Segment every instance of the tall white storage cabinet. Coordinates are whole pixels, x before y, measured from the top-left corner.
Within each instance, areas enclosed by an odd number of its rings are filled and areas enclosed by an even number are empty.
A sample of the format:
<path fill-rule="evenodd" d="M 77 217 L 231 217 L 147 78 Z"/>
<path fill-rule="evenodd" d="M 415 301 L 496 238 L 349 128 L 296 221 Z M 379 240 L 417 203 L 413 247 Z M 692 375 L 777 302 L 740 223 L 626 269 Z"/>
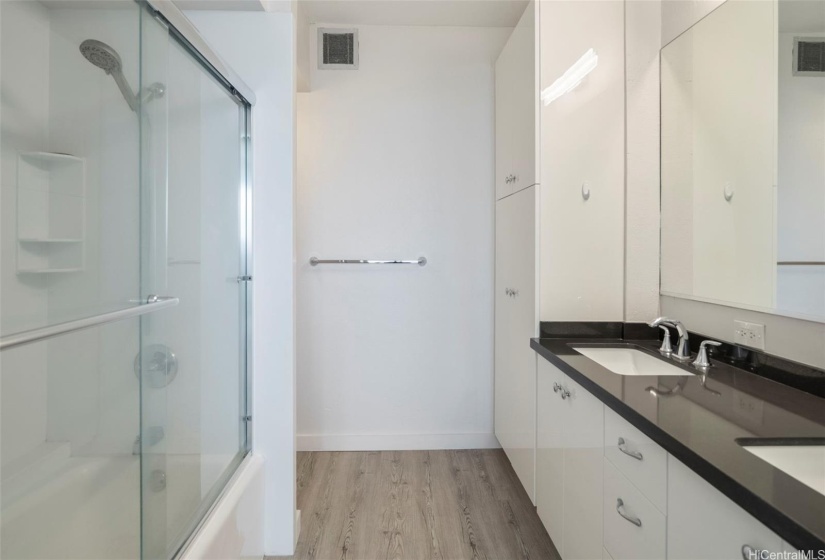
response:
<path fill-rule="evenodd" d="M 534 501 L 535 452 L 536 356 L 529 346 L 529 338 L 536 336 L 538 323 L 536 250 L 538 186 L 536 182 L 537 85 L 535 26 L 537 5 L 531 1 L 496 62 L 496 229 L 495 344 L 495 433 L 528 494 Z"/>
<path fill-rule="evenodd" d="M 534 495 L 536 376 L 536 355 L 529 345 L 529 339 L 535 335 L 536 325 L 535 231 L 536 187 L 534 186 L 498 201 L 496 207 L 495 388 L 495 432 L 513 467 L 532 500 Z"/>

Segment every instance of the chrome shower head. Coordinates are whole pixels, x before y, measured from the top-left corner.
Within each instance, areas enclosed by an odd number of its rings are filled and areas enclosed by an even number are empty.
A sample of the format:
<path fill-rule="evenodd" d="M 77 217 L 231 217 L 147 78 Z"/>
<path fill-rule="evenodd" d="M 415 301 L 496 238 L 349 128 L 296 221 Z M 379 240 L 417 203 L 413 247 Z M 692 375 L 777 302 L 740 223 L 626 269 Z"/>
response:
<path fill-rule="evenodd" d="M 102 69 L 108 74 L 115 72 L 121 72 L 122 64 L 119 54 L 110 46 L 100 41 L 92 39 L 87 39 L 80 44 L 80 52 L 89 62 Z"/>
<path fill-rule="evenodd" d="M 82 55 L 90 62 L 97 67 L 105 71 L 107 75 L 111 75 L 115 81 L 131 110 L 137 112 L 139 106 L 139 102 L 128 83 L 122 71 L 122 63 L 119 54 L 110 46 L 100 41 L 92 39 L 87 39 L 82 42 L 79 48 Z"/>

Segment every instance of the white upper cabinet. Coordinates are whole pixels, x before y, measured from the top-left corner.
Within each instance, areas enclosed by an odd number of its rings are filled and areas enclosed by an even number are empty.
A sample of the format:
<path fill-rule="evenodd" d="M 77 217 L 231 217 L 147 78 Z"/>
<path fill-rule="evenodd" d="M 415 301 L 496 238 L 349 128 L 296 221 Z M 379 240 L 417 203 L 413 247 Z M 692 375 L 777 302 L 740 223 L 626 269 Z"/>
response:
<path fill-rule="evenodd" d="M 535 2 L 530 2 L 495 64 L 496 126 L 496 200 L 502 198 L 536 183 L 536 142 L 538 93 L 536 79 Z"/>
<path fill-rule="evenodd" d="M 743 553 L 743 547 L 749 547 L 754 550 L 765 550 L 775 553 L 782 550 L 783 543 L 779 537 L 678 460 L 668 455 L 668 506 L 667 529 L 667 560 L 740 560 L 746 557 Z"/>
<path fill-rule="evenodd" d="M 495 361 L 495 433 L 528 494 L 533 499 L 534 493 L 536 366 L 536 355 L 529 345 L 530 339 L 536 335 L 536 306 L 535 227 L 536 195 L 535 188 L 529 188 L 496 203 Z"/>

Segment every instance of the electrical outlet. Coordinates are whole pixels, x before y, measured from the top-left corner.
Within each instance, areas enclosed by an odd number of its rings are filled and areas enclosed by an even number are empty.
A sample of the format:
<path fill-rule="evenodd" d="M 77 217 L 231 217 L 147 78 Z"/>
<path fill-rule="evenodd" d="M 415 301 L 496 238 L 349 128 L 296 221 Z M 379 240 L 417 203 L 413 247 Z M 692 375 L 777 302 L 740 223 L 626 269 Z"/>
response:
<path fill-rule="evenodd" d="M 756 398 L 734 389 L 733 391 L 734 409 L 735 413 L 748 421 L 753 425 L 761 425 L 763 420 L 763 408 L 764 402 Z"/>
<path fill-rule="evenodd" d="M 765 325 L 761 324 L 741 321 L 734 321 L 734 344 L 741 345 L 760 350 L 765 350 Z"/>

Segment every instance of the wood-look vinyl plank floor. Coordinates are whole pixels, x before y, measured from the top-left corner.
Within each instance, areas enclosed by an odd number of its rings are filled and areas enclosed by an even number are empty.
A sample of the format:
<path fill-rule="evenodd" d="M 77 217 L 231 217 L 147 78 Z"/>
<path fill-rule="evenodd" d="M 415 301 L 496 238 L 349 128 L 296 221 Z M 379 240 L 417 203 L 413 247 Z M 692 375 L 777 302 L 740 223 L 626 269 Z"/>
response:
<path fill-rule="evenodd" d="M 436 451 L 318 452 L 299 453 L 297 460 L 298 507 L 302 512 L 302 530 L 293 560 L 560 560 L 559 556 L 503 451 L 499 450 L 442 450 Z"/>

